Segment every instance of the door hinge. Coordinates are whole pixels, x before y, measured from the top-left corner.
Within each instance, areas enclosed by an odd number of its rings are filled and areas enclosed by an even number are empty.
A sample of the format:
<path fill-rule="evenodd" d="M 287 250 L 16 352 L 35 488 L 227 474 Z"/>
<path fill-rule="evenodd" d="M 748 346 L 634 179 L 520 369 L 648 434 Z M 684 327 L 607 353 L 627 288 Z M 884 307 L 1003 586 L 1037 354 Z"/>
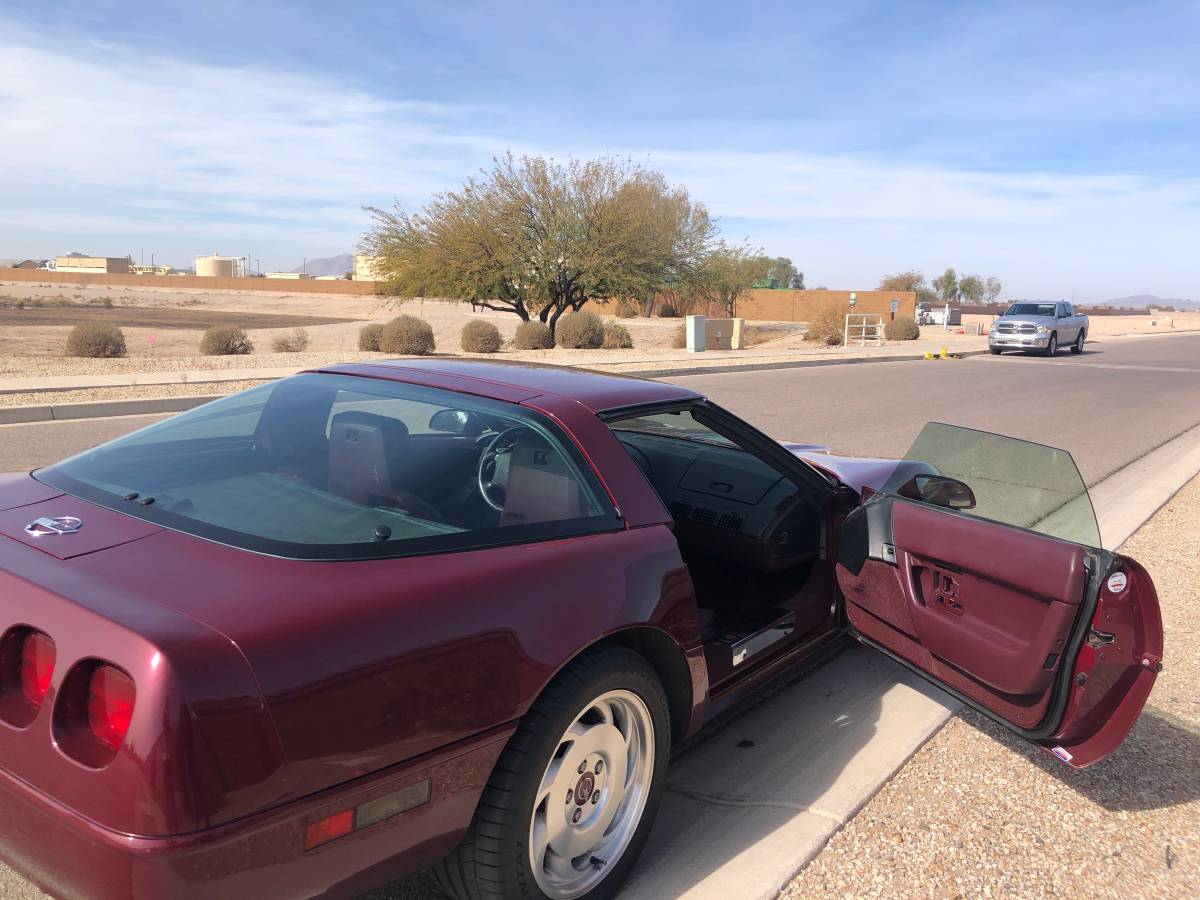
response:
<path fill-rule="evenodd" d="M 1088 645 L 1095 648 L 1112 644 L 1115 640 L 1115 634 L 1105 632 L 1092 628 L 1089 632 L 1087 638 Z"/>

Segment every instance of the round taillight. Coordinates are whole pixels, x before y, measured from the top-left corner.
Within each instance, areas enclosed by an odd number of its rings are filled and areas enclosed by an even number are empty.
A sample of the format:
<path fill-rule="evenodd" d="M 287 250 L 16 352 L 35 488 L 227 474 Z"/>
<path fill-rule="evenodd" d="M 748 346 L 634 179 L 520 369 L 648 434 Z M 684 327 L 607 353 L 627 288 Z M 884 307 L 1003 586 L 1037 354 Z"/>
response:
<path fill-rule="evenodd" d="M 94 768 L 103 768 L 114 760 L 125 742 L 131 726 L 135 702 L 135 684 L 126 672 L 102 660 L 91 658 L 73 664 L 56 689 L 53 719 L 53 735 L 60 751 L 81 764 Z"/>
<path fill-rule="evenodd" d="M 120 748 L 128 731 L 132 717 L 135 695 L 134 684 L 126 674 L 112 666 L 101 664 L 93 670 L 89 683 L 87 706 L 88 725 L 91 732 L 100 743 L 113 752 Z"/>
<path fill-rule="evenodd" d="M 36 708 L 40 706 L 48 691 L 55 664 L 56 654 L 55 644 L 45 633 L 29 630 L 22 644 L 20 666 L 20 680 L 22 692 L 26 700 Z"/>
<path fill-rule="evenodd" d="M 56 657 L 55 643 L 47 634 L 23 624 L 9 629 L 0 640 L 0 719 L 17 728 L 27 728 L 36 718 L 46 699 L 54 672 Z"/>

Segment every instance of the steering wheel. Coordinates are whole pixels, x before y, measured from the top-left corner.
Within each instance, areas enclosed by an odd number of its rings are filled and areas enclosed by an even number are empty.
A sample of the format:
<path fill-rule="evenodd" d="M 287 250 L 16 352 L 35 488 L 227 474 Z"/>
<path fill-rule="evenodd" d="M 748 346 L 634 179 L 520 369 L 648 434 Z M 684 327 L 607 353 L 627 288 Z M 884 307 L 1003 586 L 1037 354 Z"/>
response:
<path fill-rule="evenodd" d="M 512 451 L 519 435 L 527 430 L 527 426 L 519 425 L 502 430 L 489 440 L 480 456 L 477 468 L 477 484 L 482 499 L 494 510 L 502 513 L 505 503 L 505 496 Z M 500 496 L 496 497 L 498 491 Z"/>

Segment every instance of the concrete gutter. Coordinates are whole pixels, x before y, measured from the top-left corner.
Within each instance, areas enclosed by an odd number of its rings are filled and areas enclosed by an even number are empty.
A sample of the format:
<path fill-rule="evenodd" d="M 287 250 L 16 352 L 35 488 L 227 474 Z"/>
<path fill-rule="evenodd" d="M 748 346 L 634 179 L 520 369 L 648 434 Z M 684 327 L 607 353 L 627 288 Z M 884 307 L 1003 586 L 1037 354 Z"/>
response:
<path fill-rule="evenodd" d="M 32 423 L 85 418 L 177 412 L 187 410 L 217 398 L 223 394 L 43 404 L 0 407 L 0 424 Z M 648 378 L 677 377 L 824 366 L 914 361 L 924 359 L 923 354 L 917 355 L 815 359 L 706 366 L 696 366 L 624 371 L 603 368 L 603 364 L 591 367 L 594 371 Z M 295 374 L 295 369 L 258 370 L 231 370 L 230 376 L 220 372 L 211 373 L 218 377 L 204 378 L 122 382 L 113 377 L 112 382 L 89 387 L 114 387 L 153 384 L 202 384 L 249 380 L 273 380 Z M 33 392 L 72 389 L 67 387 L 42 387 L 33 389 L 23 388 L 18 392 Z M 980 355 L 988 351 L 961 351 L 960 357 Z M 0 394 L 19 391 L 15 388 L 0 388 Z"/>

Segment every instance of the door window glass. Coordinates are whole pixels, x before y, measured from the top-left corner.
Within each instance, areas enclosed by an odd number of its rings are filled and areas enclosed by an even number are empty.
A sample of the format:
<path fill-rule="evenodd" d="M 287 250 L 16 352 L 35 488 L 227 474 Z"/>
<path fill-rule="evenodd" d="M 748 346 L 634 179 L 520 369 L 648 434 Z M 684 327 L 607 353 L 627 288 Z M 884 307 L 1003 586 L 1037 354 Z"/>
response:
<path fill-rule="evenodd" d="M 927 423 L 904 459 L 933 466 L 936 473 L 965 483 L 974 495 L 975 506 L 959 512 L 1094 547 L 1101 547 L 1096 517 L 1084 482 L 1070 454 L 1064 450 L 996 434 L 940 423 Z M 908 486 L 914 476 L 913 466 L 900 466 L 884 488 L 889 493 L 913 498 L 919 493 Z"/>

